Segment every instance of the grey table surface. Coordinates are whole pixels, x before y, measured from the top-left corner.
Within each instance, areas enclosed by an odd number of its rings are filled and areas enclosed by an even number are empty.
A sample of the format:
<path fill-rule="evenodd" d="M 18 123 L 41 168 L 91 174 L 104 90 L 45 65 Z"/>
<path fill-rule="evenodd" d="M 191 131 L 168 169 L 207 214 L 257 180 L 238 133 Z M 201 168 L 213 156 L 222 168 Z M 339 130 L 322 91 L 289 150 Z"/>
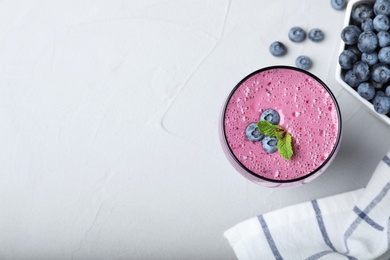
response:
<path fill-rule="evenodd" d="M 231 0 L 201 1 L 155 0 L 37 1 L 0 1 L 0 121 L 0 167 L 2 175 L 0 183 L 0 259 L 235 259 L 234 254 L 223 235 L 224 230 L 248 218 L 286 206 L 364 187 L 376 165 L 390 147 L 390 127 L 377 119 L 356 99 L 344 90 L 335 80 L 335 72 L 345 11 L 334 11 L 327 0 L 311 0 L 235 1 Z M 279 64 L 293 65 L 296 57 L 304 54 L 312 58 L 314 65 L 310 71 L 327 83 L 340 103 L 343 120 L 343 137 L 340 150 L 333 164 L 315 181 L 299 188 L 280 190 L 259 187 L 237 174 L 222 152 L 218 137 L 219 113 L 225 97 L 241 78 L 260 67 Z M 306 30 L 316 27 L 324 30 L 325 40 L 319 44 L 311 42 L 291 43 L 286 35 L 292 26 L 300 26 Z M 269 55 L 268 46 L 274 40 L 284 41 L 290 51 L 285 57 L 277 58 Z"/>

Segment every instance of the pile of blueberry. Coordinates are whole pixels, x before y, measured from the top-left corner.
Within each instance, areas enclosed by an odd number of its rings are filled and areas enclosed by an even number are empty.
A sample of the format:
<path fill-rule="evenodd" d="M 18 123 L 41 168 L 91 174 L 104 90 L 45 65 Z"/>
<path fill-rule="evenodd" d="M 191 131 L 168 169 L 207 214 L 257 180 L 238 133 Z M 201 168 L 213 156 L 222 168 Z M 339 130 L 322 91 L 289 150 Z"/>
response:
<path fill-rule="evenodd" d="M 306 38 L 306 32 L 300 27 L 294 27 L 289 30 L 288 36 L 291 41 L 297 43 L 304 41 Z M 287 53 L 287 48 L 283 43 L 279 41 L 275 41 L 269 46 L 270 53 L 274 56 L 278 57 L 283 56 Z M 310 58 L 304 55 L 301 55 L 296 58 L 295 63 L 297 67 L 305 70 L 309 70 L 312 66 L 312 62 Z M 324 33 L 319 28 L 314 28 L 309 31 L 308 36 L 309 39 L 314 42 L 321 42 L 324 38 Z"/>
<path fill-rule="evenodd" d="M 339 56 L 338 61 L 342 69 L 342 73 L 344 76 L 344 81 L 358 92 L 360 96 L 369 101 L 373 104 L 375 111 L 381 114 L 390 115 L 390 17 L 390 0 L 377 0 L 373 3 L 363 2 L 356 4 L 352 10 L 350 24 L 344 28 L 341 33 L 341 38 L 345 44 L 345 48 Z"/>
<path fill-rule="evenodd" d="M 253 122 L 247 126 L 245 133 L 248 140 L 253 142 L 257 142 L 261 141 L 263 149 L 268 153 L 273 153 L 277 151 L 278 150 L 277 145 L 278 141 L 276 137 L 274 137 L 266 136 L 259 131 L 257 124 L 257 122 Z M 280 119 L 278 112 L 272 109 L 266 109 L 260 116 L 260 121 L 265 120 L 269 122 L 274 125 L 276 125 L 279 123 Z"/>

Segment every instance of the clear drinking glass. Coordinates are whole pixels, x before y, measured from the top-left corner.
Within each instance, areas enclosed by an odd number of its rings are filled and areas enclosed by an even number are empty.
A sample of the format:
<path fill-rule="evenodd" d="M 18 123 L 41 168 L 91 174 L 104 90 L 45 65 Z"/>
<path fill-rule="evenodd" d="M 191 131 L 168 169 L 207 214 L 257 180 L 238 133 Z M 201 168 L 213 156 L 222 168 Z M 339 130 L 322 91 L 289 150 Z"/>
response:
<path fill-rule="evenodd" d="M 307 71 L 288 66 L 272 66 L 260 69 L 248 75 L 237 84 L 228 96 L 223 106 L 219 128 L 219 134 L 223 150 L 229 161 L 238 172 L 251 181 L 266 187 L 295 187 L 307 183 L 320 175 L 331 163 L 337 154 L 341 140 L 342 125 L 340 110 L 336 100 L 330 89 L 318 77 Z M 249 124 L 258 122 L 262 113 L 268 109 L 275 110 L 280 116 L 279 126 L 283 127 L 292 137 L 293 156 L 288 160 L 282 157 L 279 152 L 267 153 L 263 147 L 262 141 L 252 142 L 246 136 L 246 128 Z"/>

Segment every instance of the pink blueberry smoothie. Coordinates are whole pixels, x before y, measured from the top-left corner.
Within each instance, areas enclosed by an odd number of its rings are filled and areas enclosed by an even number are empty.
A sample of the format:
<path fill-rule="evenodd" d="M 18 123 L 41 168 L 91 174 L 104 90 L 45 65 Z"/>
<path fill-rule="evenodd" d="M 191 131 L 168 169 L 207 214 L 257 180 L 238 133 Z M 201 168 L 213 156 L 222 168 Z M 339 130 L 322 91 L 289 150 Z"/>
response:
<path fill-rule="evenodd" d="M 251 74 L 242 80 L 231 93 L 225 105 L 222 117 L 222 129 L 227 149 L 234 160 L 243 170 L 260 179 L 273 182 L 291 182 L 303 179 L 323 169 L 334 155 L 340 139 L 341 129 L 341 119 L 339 109 L 334 97 L 324 83 L 310 73 L 292 67 L 278 66 L 260 70 Z M 262 142 L 255 142 L 248 139 L 245 133 L 247 126 L 254 122 L 258 122 L 262 113 L 268 109 L 276 110 L 280 118 L 278 125 L 285 129 L 292 137 L 293 156 L 289 159 L 283 158 L 279 152 L 268 153 L 262 146 Z"/>

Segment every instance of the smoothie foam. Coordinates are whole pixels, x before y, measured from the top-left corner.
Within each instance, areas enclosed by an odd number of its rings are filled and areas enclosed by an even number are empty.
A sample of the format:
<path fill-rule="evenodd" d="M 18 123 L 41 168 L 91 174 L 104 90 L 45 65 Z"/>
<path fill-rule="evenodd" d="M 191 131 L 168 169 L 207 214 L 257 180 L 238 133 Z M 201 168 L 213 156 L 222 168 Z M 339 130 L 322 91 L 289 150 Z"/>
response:
<path fill-rule="evenodd" d="M 232 93 L 226 105 L 223 120 L 224 132 L 227 144 L 233 156 L 248 170 L 254 174 L 269 180 L 284 181 L 299 179 L 313 172 L 326 162 L 334 150 L 339 138 L 340 132 L 339 111 L 336 103 L 323 84 L 313 77 L 298 70 L 286 67 L 279 67 L 254 73 L 243 80 Z M 268 154 L 264 150 L 260 142 L 251 142 L 246 138 L 245 129 L 251 122 L 258 122 L 262 112 L 270 108 L 276 110 L 280 116 L 279 124 L 291 134 L 293 139 L 293 148 L 294 154 L 290 160 L 286 160 L 277 152 Z"/>

